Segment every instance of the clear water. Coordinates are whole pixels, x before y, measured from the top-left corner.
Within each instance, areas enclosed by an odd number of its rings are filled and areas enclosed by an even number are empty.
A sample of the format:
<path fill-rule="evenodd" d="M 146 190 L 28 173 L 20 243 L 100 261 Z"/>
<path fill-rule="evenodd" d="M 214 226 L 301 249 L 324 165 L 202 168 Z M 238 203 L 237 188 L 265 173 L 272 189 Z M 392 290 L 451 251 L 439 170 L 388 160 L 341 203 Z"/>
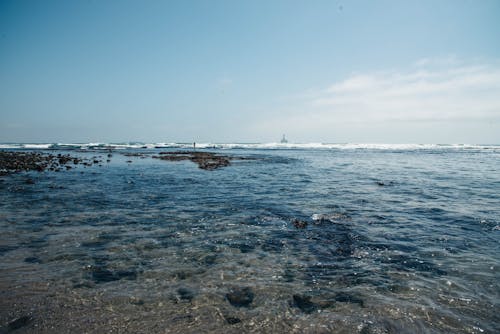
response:
<path fill-rule="evenodd" d="M 74 332 L 169 333 L 236 332 L 357 333 L 496 333 L 500 331 L 499 301 L 500 291 L 500 149 L 479 149 L 452 148 L 420 149 L 251 149 L 211 150 L 225 154 L 251 156 L 259 159 L 234 161 L 231 167 L 206 172 L 190 162 L 169 162 L 143 157 L 127 157 L 116 151 L 108 164 L 105 152 L 72 150 L 68 153 L 86 157 L 103 156 L 103 166 L 81 167 L 63 172 L 21 173 L 0 178 L 0 318 L 3 332 L 14 330 L 6 324 L 14 319 L 29 315 L 29 320 L 15 332 L 69 333 Z M 230 291 L 245 291 L 248 304 L 240 305 L 229 302 Z M 294 227 L 294 219 L 309 223 L 304 229 Z M 154 153 L 159 149 L 127 149 L 132 152 Z"/>

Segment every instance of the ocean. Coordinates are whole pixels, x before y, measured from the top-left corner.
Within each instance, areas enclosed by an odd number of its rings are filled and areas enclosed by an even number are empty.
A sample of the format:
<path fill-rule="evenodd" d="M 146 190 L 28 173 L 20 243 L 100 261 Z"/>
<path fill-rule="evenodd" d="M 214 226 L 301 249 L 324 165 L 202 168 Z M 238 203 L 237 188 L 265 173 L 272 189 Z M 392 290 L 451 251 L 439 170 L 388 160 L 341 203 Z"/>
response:
<path fill-rule="evenodd" d="M 210 152 L 231 158 L 230 165 L 212 170 L 201 169 L 193 160 L 165 161 L 157 158 L 161 152 L 192 152 L 193 143 L 0 144 L 0 150 L 12 152 L 34 152 L 74 156 L 96 162 L 63 170 L 27 171 L 0 176 L 0 332 L 31 333 L 466 333 L 500 333 L 500 145 L 267 144 L 196 144 L 196 152 Z"/>

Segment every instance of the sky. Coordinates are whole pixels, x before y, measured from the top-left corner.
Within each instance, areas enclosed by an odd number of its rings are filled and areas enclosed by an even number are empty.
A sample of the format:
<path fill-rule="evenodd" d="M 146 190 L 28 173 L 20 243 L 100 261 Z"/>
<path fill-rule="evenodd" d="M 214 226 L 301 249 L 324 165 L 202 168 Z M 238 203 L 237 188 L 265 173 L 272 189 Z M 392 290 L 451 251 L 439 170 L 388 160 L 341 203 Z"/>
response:
<path fill-rule="evenodd" d="M 358 1 L 280 1 L 276 0 L 228 1 L 132 1 L 120 0 L 54 1 L 0 0 L 0 142 L 42 142 L 57 143 L 92 142 L 277 142 L 285 133 L 290 142 L 357 143 L 445 143 L 500 144 L 500 0 Z"/>

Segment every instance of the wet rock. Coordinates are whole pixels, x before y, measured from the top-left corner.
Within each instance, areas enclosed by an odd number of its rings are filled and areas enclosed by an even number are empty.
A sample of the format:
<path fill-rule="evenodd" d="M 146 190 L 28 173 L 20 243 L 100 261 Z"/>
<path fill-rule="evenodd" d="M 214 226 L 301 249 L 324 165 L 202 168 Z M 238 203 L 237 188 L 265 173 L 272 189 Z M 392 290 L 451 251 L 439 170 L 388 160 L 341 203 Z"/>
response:
<path fill-rule="evenodd" d="M 307 227 L 308 223 L 306 221 L 302 221 L 297 219 L 294 219 L 292 222 L 293 226 L 298 229 L 303 229 Z"/>
<path fill-rule="evenodd" d="M 229 290 L 231 291 L 226 294 L 226 299 L 228 300 L 230 304 L 236 307 L 248 307 L 252 302 L 254 298 L 254 294 L 251 288 L 247 287 L 236 287 Z"/>
<path fill-rule="evenodd" d="M 29 315 L 27 315 L 18 318 L 8 323 L 7 328 L 9 331 L 13 331 L 19 329 L 28 325 L 33 321 L 33 317 Z"/>

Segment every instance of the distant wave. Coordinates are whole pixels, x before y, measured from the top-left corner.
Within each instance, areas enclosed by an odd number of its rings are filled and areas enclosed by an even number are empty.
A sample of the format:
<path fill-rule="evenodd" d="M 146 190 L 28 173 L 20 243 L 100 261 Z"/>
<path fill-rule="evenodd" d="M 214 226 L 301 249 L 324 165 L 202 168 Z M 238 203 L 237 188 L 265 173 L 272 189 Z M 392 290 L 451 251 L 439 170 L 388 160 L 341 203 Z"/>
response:
<path fill-rule="evenodd" d="M 270 150 L 297 149 L 301 150 L 305 149 L 344 150 L 386 150 L 397 151 L 420 150 L 448 150 L 452 149 L 459 150 L 500 150 L 500 145 L 451 144 L 386 144 L 364 143 L 281 143 L 274 142 L 270 143 L 196 143 L 196 148 L 203 149 L 247 149 Z M 166 149 L 170 148 L 181 149 L 188 149 L 193 148 L 193 143 L 152 143 L 130 142 L 128 143 L 6 143 L 0 144 L 0 149 L 22 149 L 45 150 L 51 149 L 72 150 L 76 149 L 83 150 L 100 150 L 149 149 Z"/>

